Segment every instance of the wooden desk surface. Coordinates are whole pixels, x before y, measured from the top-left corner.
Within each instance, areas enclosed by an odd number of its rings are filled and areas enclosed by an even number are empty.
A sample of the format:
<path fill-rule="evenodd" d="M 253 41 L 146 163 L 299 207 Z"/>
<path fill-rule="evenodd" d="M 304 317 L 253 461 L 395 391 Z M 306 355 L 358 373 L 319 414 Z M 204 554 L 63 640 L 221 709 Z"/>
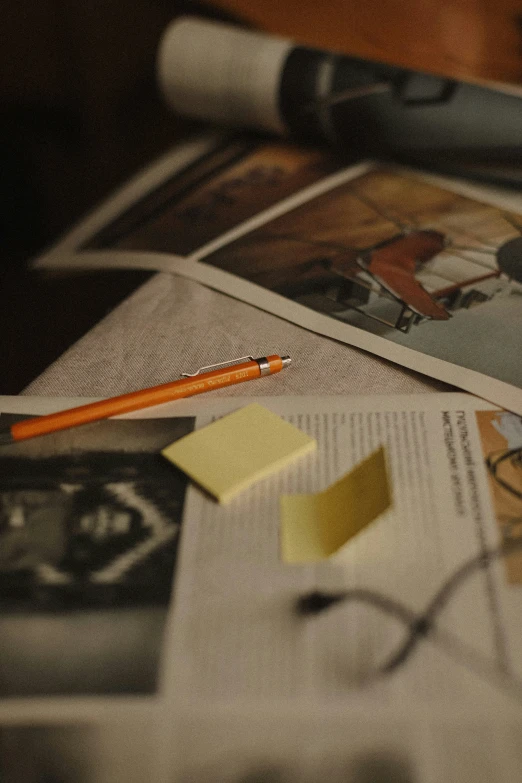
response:
<path fill-rule="evenodd" d="M 314 0 L 259 0 L 255 3 L 244 0 L 214 0 L 215 4 L 268 31 L 293 38 L 303 43 L 407 67 L 464 79 L 485 79 L 517 83 L 522 83 L 522 0 L 327 0 L 322 3 Z"/>

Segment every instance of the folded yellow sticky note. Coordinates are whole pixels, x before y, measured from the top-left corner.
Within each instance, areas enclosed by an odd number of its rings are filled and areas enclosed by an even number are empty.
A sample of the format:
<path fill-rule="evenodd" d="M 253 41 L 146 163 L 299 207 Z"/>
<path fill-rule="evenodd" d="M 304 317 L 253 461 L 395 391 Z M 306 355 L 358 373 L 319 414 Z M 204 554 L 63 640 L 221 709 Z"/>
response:
<path fill-rule="evenodd" d="M 286 563 L 299 563 L 317 561 L 331 556 L 351 538 L 390 506 L 391 498 L 387 474 L 384 450 L 382 447 L 324 491 L 314 494 L 288 495 L 280 497 L 281 525 L 281 557 Z"/>
<path fill-rule="evenodd" d="M 285 466 L 293 459 L 313 451 L 316 447 L 316 441 L 274 413 L 258 404 L 250 404 L 180 439 L 161 451 L 163 455 L 219 500 L 220 503 L 226 503 L 238 493 L 256 481 Z"/>

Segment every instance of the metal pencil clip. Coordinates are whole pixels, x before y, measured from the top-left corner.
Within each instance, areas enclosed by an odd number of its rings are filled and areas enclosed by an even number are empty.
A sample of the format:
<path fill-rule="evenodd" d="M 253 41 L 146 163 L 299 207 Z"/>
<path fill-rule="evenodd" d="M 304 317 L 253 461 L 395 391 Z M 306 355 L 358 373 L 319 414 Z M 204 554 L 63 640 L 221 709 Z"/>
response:
<path fill-rule="evenodd" d="M 207 366 L 200 368 L 194 373 L 182 373 L 180 377 L 195 377 L 201 373 L 208 370 L 215 369 L 219 367 L 224 367 L 232 365 L 246 360 L 255 361 L 254 356 L 244 356 L 229 361 L 215 364 Z"/>

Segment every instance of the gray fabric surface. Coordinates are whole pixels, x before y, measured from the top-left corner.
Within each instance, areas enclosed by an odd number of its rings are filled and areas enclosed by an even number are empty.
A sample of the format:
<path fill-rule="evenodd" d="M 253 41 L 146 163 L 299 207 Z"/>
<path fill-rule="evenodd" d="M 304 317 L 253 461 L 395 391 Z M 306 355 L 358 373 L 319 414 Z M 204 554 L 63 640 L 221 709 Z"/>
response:
<path fill-rule="evenodd" d="M 202 366 L 246 355 L 290 354 L 293 367 L 277 376 L 216 391 L 212 395 L 354 394 L 417 393 L 450 390 L 447 385 L 408 370 L 362 351 L 307 331 L 290 323 L 189 280 L 167 274 L 157 274 L 113 311 L 27 387 L 23 393 L 37 395 L 109 396 L 170 381 L 177 378 L 183 372 L 193 372 Z"/>

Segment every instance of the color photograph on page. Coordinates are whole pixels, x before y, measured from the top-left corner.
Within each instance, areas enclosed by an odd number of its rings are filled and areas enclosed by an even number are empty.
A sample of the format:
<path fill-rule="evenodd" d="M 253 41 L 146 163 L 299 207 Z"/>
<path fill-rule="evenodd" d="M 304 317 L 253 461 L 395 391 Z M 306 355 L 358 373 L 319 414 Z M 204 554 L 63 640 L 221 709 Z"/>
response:
<path fill-rule="evenodd" d="M 219 145 L 177 172 L 111 220 L 104 219 L 104 208 L 84 233 L 76 231 L 73 244 L 62 243 L 43 260 L 43 266 L 141 266 L 183 274 L 314 331 L 341 340 L 473 392 L 517 412 L 522 412 L 522 363 L 520 359 L 520 336 L 522 332 L 522 216 L 506 196 L 496 198 L 487 190 L 376 162 L 346 168 L 328 152 L 242 137 Z"/>

